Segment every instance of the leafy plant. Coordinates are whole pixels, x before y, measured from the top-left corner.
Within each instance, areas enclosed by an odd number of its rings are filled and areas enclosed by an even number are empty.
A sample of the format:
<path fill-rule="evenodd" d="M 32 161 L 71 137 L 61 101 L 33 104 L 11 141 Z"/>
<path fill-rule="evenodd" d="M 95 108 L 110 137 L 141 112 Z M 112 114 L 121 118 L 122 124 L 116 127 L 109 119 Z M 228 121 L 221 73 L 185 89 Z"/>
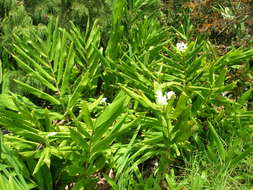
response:
<path fill-rule="evenodd" d="M 120 168 L 119 173 L 123 170 L 122 165 L 125 167 L 125 174 L 119 177 L 119 182 L 129 186 L 130 181 L 125 181 L 126 176 L 133 175 L 138 171 L 138 166 L 148 160 L 159 158 L 159 168 L 154 172 L 156 176 L 156 185 L 164 180 L 170 165 L 171 161 L 180 155 L 180 150 L 187 149 L 188 140 L 195 132 L 204 128 L 206 119 L 211 116 L 215 106 L 221 97 L 223 92 L 231 90 L 236 87 L 236 81 L 226 84 L 226 79 L 227 67 L 238 64 L 242 61 L 250 59 L 253 55 L 251 50 L 235 49 L 222 57 L 217 57 L 209 52 L 215 52 L 208 42 L 196 40 L 187 44 L 187 48 L 182 50 L 170 43 L 168 48 L 164 48 L 163 51 L 152 51 L 160 48 L 160 44 L 144 51 L 141 55 L 133 53 L 133 49 L 129 44 L 129 49 L 124 53 L 120 59 L 114 62 L 109 56 L 101 59 L 113 74 L 118 77 L 119 86 L 130 96 L 134 99 L 133 108 L 136 113 L 140 112 L 143 118 L 141 124 L 141 139 L 136 140 L 132 147 L 125 155 L 128 160 L 129 165 L 122 164 L 121 158 L 119 158 L 116 168 Z M 163 94 L 167 91 L 168 95 Z M 226 115 L 218 115 L 221 117 Z M 219 151 L 221 153 L 222 147 Z M 176 94 L 171 96 L 170 94 Z"/>
<path fill-rule="evenodd" d="M 37 100 L 43 100 L 44 104 L 36 105 L 26 98 L 22 96 L 3 94 L 1 96 L 1 124 L 6 129 L 10 130 L 17 136 L 9 135 L 5 137 L 12 147 L 14 147 L 28 160 L 27 163 L 41 189 L 53 189 L 53 178 L 58 178 L 62 171 L 57 171 L 51 175 L 50 168 L 52 162 L 63 159 L 63 152 L 58 148 L 65 139 L 70 139 L 72 132 L 66 127 L 60 126 L 65 122 L 73 122 L 75 113 L 80 109 L 82 94 L 83 90 L 96 81 L 96 75 L 98 71 L 99 63 L 93 53 L 93 46 L 96 47 L 100 41 L 98 28 L 95 24 L 90 34 L 86 32 L 86 36 L 82 36 L 81 32 L 73 26 L 73 30 L 71 31 L 71 35 L 64 30 L 59 29 L 57 23 L 54 25 L 52 20 L 47 29 L 48 31 L 46 40 L 42 39 L 34 33 L 28 33 L 22 36 L 15 36 L 17 43 L 13 44 L 14 50 L 10 49 L 9 51 L 15 59 L 20 67 L 26 72 L 28 77 L 33 80 L 29 83 L 18 80 L 15 81 L 32 101 Z M 32 81 L 40 84 L 34 87 Z M 45 177 L 44 172 L 50 174 Z M 30 41 L 31 37 L 35 41 Z"/>
<path fill-rule="evenodd" d="M 252 78 L 250 70 L 253 49 L 231 47 L 231 50 L 220 55 L 212 44 L 202 36 L 194 33 L 195 27 L 190 16 L 185 13 L 177 19 L 178 23 L 171 26 L 165 26 L 160 8 L 160 1 L 155 0 L 135 1 L 116 1 L 80 2 L 89 5 L 100 4 L 112 6 L 105 11 L 112 12 L 112 24 L 107 41 L 101 33 L 101 20 L 87 19 L 85 30 L 76 26 L 86 9 L 79 10 L 77 1 L 64 1 L 61 9 L 41 9 L 44 1 L 35 3 L 26 0 L 23 8 L 30 4 L 31 11 L 37 14 L 32 17 L 39 23 L 50 10 L 61 17 L 57 19 L 50 17 L 48 26 L 41 26 L 41 31 L 27 25 L 27 29 L 21 28 L 7 44 L 2 44 L 0 51 L 0 126 L 2 131 L 0 149 L 0 188 L 10 188 L 51 190 L 56 189 L 105 189 L 110 187 L 114 189 L 201 189 L 205 188 L 224 189 L 231 187 L 230 183 L 242 188 L 249 188 L 250 180 L 252 141 Z M 59 27 L 64 25 L 64 19 L 70 15 L 75 17 L 77 12 L 77 21 L 68 23 L 69 29 Z M 9 20 L 11 16 L 9 7 L 6 11 Z M 172 1 L 173 9 L 180 4 Z M 60 1 L 52 1 L 49 7 Z M 225 14 L 228 10 L 220 7 Z"/>

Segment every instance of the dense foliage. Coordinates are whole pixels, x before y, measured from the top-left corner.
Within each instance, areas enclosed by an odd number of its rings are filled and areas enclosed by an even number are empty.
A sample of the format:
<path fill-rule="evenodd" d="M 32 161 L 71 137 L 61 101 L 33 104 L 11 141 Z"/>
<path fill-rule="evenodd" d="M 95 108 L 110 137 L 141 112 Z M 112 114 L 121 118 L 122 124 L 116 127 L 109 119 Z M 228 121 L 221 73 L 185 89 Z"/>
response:
<path fill-rule="evenodd" d="M 200 2 L 180 1 L 136 0 L 80 1 L 60 0 L 44 1 L 18 0 L 0 0 L 1 38 L 0 53 L 0 189 L 42 190 L 127 189 L 172 189 L 212 189 L 216 190 L 231 189 L 251 189 L 253 180 L 253 146 L 252 142 L 253 122 L 252 88 L 253 76 L 253 50 L 250 46 L 251 30 L 249 20 L 250 13 L 239 14 L 238 8 L 246 11 L 252 4 L 248 1 L 239 2 L 207 1 Z"/>

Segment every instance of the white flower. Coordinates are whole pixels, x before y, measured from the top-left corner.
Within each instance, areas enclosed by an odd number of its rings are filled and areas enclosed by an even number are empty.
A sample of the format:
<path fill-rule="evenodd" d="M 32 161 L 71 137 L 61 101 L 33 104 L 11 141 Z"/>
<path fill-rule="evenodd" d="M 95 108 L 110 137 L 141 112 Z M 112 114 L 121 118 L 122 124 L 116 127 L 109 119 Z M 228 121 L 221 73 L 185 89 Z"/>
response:
<path fill-rule="evenodd" d="M 167 100 L 170 100 L 171 99 L 174 94 L 175 96 L 175 92 L 173 91 L 169 91 L 168 93 L 167 91 L 166 97 L 167 95 Z"/>
<path fill-rule="evenodd" d="M 161 105 L 167 105 L 167 100 L 166 96 L 158 96 L 157 99 L 157 103 Z"/>
<path fill-rule="evenodd" d="M 154 93 L 156 94 L 156 98 L 157 104 L 163 105 L 167 105 L 169 103 L 167 102 L 170 98 L 171 99 L 172 96 L 176 94 L 172 91 L 167 92 L 166 95 L 163 95 L 163 94 L 161 90 L 158 90 Z"/>
<path fill-rule="evenodd" d="M 163 95 L 162 91 L 161 90 L 157 90 L 155 93 L 157 98 L 160 97 L 164 96 Z"/>
<path fill-rule="evenodd" d="M 102 104 L 107 104 L 107 101 L 106 103 L 107 99 L 108 98 L 102 98 L 100 102 Z"/>
<path fill-rule="evenodd" d="M 163 105 L 167 105 L 167 100 L 166 96 L 164 96 L 161 90 L 157 90 L 155 94 L 156 94 L 157 103 Z"/>
<path fill-rule="evenodd" d="M 176 45 L 177 49 L 182 52 L 183 52 L 187 49 L 187 45 L 183 42 L 178 42 Z"/>

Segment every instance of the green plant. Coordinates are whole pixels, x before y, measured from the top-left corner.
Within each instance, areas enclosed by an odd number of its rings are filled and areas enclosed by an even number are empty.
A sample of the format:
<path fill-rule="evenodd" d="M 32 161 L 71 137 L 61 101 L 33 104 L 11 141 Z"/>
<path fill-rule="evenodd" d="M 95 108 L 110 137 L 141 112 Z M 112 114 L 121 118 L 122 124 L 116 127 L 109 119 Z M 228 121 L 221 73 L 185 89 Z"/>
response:
<path fill-rule="evenodd" d="M 217 57 L 209 42 L 198 40 L 187 43 L 187 48 L 181 50 L 170 42 L 168 46 L 171 48 L 163 48 L 162 52 L 159 44 L 149 49 L 144 50 L 143 54 L 134 53 L 130 44 L 129 49 L 116 61 L 111 60 L 109 56 L 101 59 L 107 67 L 109 72 L 117 76 L 118 85 L 130 96 L 134 99 L 132 110 L 133 108 L 137 115 L 139 111 L 142 117 L 141 128 L 141 138 L 136 140 L 132 147 L 125 155 L 128 160 L 129 165 L 122 164 L 121 158 L 117 162 L 116 166 L 120 174 L 123 169 L 126 174 L 118 178 L 120 184 L 122 179 L 123 186 L 132 182 L 125 176 L 134 175 L 140 165 L 148 160 L 159 158 L 159 168 L 154 172 L 156 177 L 156 185 L 164 180 L 170 165 L 171 161 L 180 156 L 180 150 L 187 149 L 189 143 L 189 139 L 195 132 L 204 128 L 206 124 L 205 121 L 210 117 L 223 117 L 233 120 L 232 116 L 216 113 L 212 114 L 221 97 L 223 92 L 235 89 L 237 81 L 226 84 L 226 78 L 227 68 L 238 64 L 251 58 L 253 54 L 252 50 L 242 49 L 234 49 L 227 54 L 221 57 Z M 162 94 L 167 91 L 174 91 L 176 95 L 169 98 Z M 236 116 L 241 115 L 231 110 Z M 152 51 L 157 48 L 159 51 Z M 124 165 L 125 169 L 120 168 Z M 251 120 L 248 117 L 247 121 Z"/>
<path fill-rule="evenodd" d="M 26 73 L 31 82 L 27 83 L 19 80 L 14 80 L 21 88 L 24 93 L 30 100 L 22 96 L 6 93 L 1 95 L 1 125 L 6 129 L 10 130 L 17 136 L 9 135 L 5 135 L 6 140 L 11 146 L 16 148 L 27 160 L 31 172 L 39 185 L 39 189 L 53 189 L 53 178 L 57 179 L 63 171 L 57 170 L 51 175 L 50 169 L 51 161 L 56 164 L 63 159 L 64 151 L 57 147 L 65 143 L 64 139 L 70 139 L 71 134 L 68 128 L 61 126 L 64 122 L 68 123 L 73 121 L 74 113 L 81 109 L 82 99 L 83 95 L 81 93 L 90 86 L 92 90 L 86 95 L 95 91 L 91 83 L 96 84 L 96 75 L 98 70 L 99 64 L 96 58 L 92 53 L 94 48 L 98 45 L 100 39 L 97 25 L 95 24 L 91 32 L 83 35 L 78 29 L 74 27 L 70 34 L 65 31 L 58 28 L 57 21 L 55 25 L 52 20 L 47 29 L 47 37 L 45 41 L 35 33 L 27 33 L 21 36 L 15 35 L 16 43 L 13 45 L 14 49 L 8 49 L 19 65 Z M 36 105 L 31 101 L 40 101 L 43 100 L 42 105 Z M 98 104 L 102 97 L 95 103 Z M 44 173 L 49 173 L 45 177 Z M 35 86 L 36 82 L 39 85 Z"/>
<path fill-rule="evenodd" d="M 17 153 L 10 148 L 5 144 L 5 140 L 3 137 L 2 132 L 0 135 L 1 140 L 0 153 L 1 162 L 0 163 L 0 188 L 3 189 L 14 189 L 27 190 L 31 189 L 36 186 L 30 178 L 29 180 L 29 173 L 27 168 L 24 163 L 20 158 Z M 30 183 L 26 182 L 29 181 Z"/>
<path fill-rule="evenodd" d="M 13 34 L 12 44 L 2 44 L 5 49 L 1 49 L 0 80 L 1 87 L 0 102 L 0 127 L 4 134 L 1 137 L 1 146 L 0 177 L 3 181 L 0 185 L 8 186 L 9 174 L 14 174 L 12 186 L 19 186 L 24 189 L 66 189 L 71 188 L 75 190 L 107 188 L 118 189 L 179 189 L 183 188 L 196 189 L 210 188 L 217 189 L 225 189 L 231 187 L 230 182 L 238 187 L 247 188 L 250 183 L 250 163 L 252 148 L 252 92 L 250 66 L 253 50 L 244 48 L 232 48 L 229 52 L 221 56 L 217 54 L 214 46 L 208 41 L 194 33 L 194 26 L 189 16 L 180 17 L 179 27 L 166 27 L 156 18 L 160 18 L 159 1 L 155 0 L 135 1 L 116 1 L 105 2 L 112 5 L 112 26 L 108 44 L 101 40 L 101 28 L 98 20 L 91 24 L 93 19 L 87 20 L 85 32 L 70 22 L 68 30 L 58 26 L 69 12 L 62 12 L 60 20 L 51 18 L 49 23 L 41 33 L 31 27 L 20 29 L 20 33 Z M 233 76 L 239 70 L 243 76 L 247 72 L 247 81 Z M 67 5 L 73 6 L 76 2 L 64 1 L 64 11 Z M 34 7 L 41 7 L 39 2 Z M 242 169 L 245 164 L 249 169 Z M 244 178 L 245 184 L 239 181 Z M 219 178 L 223 179 L 221 184 Z"/>

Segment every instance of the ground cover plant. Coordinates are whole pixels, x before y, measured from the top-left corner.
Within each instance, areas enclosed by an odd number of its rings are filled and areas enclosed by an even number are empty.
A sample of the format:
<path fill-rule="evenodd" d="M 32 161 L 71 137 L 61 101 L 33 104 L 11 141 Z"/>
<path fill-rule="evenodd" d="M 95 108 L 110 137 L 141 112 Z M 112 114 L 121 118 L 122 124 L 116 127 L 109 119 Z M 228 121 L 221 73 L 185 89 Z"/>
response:
<path fill-rule="evenodd" d="M 101 20 L 100 16 L 95 17 L 96 9 L 89 11 L 92 18 L 84 17 L 82 12 L 78 15 L 86 21 L 81 28 L 79 17 L 67 23 L 66 18 L 70 18 L 78 13 L 77 9 L 72 9 L 68 13 L 68 6 L 62 8 L 50 4 L 45 11 L 55 16 L 48 17 L 41 28 L 34 23 L 16 28 L 16 32 L 8 33 L 2 30 L 0 53 L 0 159 L 0 189 L 71 190 L 113 189 L 118 190 L 168 189 L 172 190 L 187 189 L 212 189 L 216 190 L 231 189 L 251 189 L 253 182 L 253 150 L 252 137 L 253 127 L 252 87 L 253 73 L 252 66 L 253 48 L 230 44 L 226 51 L 219 50 L 209 33 L 197 32 L 200 23 L 196 23 L 196 14 L 187 14 L 192 4 L 182 4 L 186 9 L 173 10 L 181 5 L 177 2 L 170 3 L 154 0 L 102 1 L 104 8 L 109 5 L 110 10 L 105 10 L 106 14 L 111 16 L 111 22 Z M 5 5 L 6 16 L 2 23 L 9 23 L 5 28 L 9 28 L 11 16 L 8 12 L 11 7 L 19 6 L 16 1 L 4 1 L 0 1 L 0 5 Z M 33 4 L 29 1 L 24 1 L 25 12 L 33 11 L 32 7 L 39 8 L 42 4 Z M 230 12 L 222 5 L 217 3 L 212 7 L 224 14 Z M 76 7 L 78 2 L 62 1 L 64 5 Z M 30 19 L 40 23 L 42 17 L 31 14 Z M 164 16 L 169 14 L 178 20 L 173 23 Z M 234 35 L 237 40 L 241 34 L 236 29 Z M 86 8 L 93 3 L 87 0 Z M 55 7 L 55 13 L 49 6 Z"/>

